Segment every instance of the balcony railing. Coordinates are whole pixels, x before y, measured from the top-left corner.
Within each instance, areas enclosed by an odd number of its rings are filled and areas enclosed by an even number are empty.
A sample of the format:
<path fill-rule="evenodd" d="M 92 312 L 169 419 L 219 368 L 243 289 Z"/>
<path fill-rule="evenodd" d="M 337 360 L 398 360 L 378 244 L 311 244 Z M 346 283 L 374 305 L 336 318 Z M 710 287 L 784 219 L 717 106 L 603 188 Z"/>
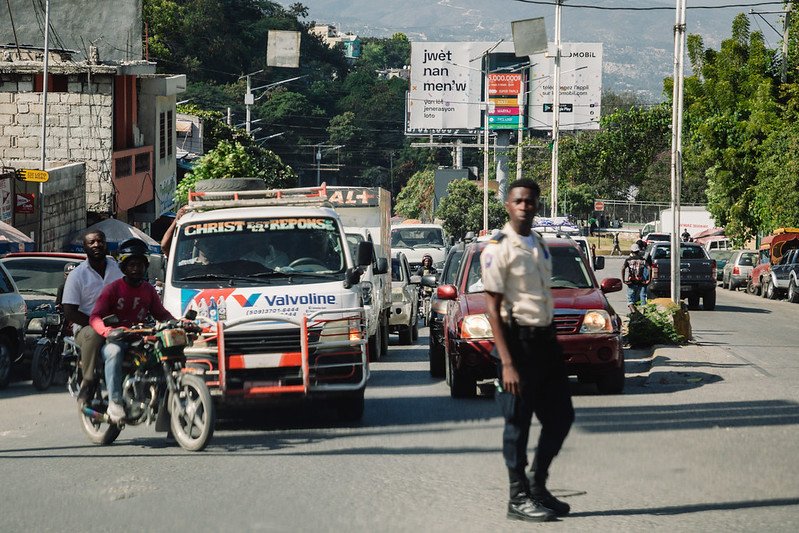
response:
<path fill-rule="evenodd" d="M 118 210 L 126 210 L 154 199 L 153 164 L 153 146 L 142 146 L 113 152 L 112 173 Z"/>

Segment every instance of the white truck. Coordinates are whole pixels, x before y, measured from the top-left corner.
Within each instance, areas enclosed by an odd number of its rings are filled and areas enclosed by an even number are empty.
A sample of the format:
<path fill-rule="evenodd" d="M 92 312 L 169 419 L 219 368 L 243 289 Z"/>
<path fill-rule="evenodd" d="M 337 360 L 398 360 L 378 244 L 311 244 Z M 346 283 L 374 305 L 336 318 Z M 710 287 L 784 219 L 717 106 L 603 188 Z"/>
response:
<path fill-rule="evenodd" d="M 366 268 L 361 284 L 367 321 L 369 360 L 376 361 L 388 351 L 389 319 L 391 311 L 391 282 L 388 262 L 391 255 L 390 233 L 391 199 L 389 191 L 376 187 L 334 187 L 327 187 L 328 201 L 338 213 L 345 230 L 352 251 L 356 250 L 359 243 L 365 241 L 372 242 L 375 254 L 371 265 Z"/>
<path fill-rule="evenodd" d="M 434 266 L 438 269 L 442 268 L 446 257 L 447 249 L 443 227 L 437 224 L 402 224 L 391 226 L 391 245 L 393 253 L 402 252 L 408 261 L 412 275 L 418 269 L 424 256 L 428 254 L 432 257 Z"/>
<path fill-rule="evenodd" d="M 701 232 L 716 227 L 713 218 L 704 206 L 680 206 L 680 217 L 678 236 L 687 230 L 692 237 Z M 646 224 L 642 230 L 643 235 L 650 233 L 673 233 L 673 227 L 672 208 L 661 210 L 659 220 Z"/>
<path fill-rule="evenodd" d="M 372 264 L 373 246 L 368 241 L 357 245 L 357 257 L 352 256 L 339 215 L 329 206 L 324 186 L 304 189 L 223 191 L 217 185 L 208 192 L 191 192 L 188 213 L 179 219 L 171 245 L 164 284 L 164 306 L 176 317 L 193 308 L 206 330 L 202 338 L 186 351 L 188 368 L 204 376 L 218 403 L 243 403 L 280 398 L 293 400 L 320 399 L 333 401 L 343 419 L 356 420 L 362 416 L 369 369 L 366 351 L 366 324 L 360 284 L 361 268 Z"/>

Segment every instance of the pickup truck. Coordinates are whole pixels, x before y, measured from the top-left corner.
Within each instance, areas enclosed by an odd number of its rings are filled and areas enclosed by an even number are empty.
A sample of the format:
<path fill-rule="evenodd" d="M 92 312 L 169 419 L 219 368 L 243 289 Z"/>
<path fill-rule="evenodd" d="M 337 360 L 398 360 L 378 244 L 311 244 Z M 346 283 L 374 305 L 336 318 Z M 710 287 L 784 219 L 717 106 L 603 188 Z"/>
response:
<path fill-rule="evenodd" d="M 781 261 L 771 267 L 770 278 L 768 285 L 768 289 L 773 291 L 772 297 L 776 297 L 778 294 L 787 293 L 787 299 L 793 303 L 799 303 L 799 249 L 795 248 L 790 250 L 782 256 Z"/>
<path fill-rule="evenodd" d="M 687 296 L 689 307 L 697 308 L 701 297 L 704 310 L 714 310 L 716 301 L 716 286 L 717 266 L 715 260 L 711 259 L 702 245 L 683 241 L 680 245 L 680 296 Z M 669 297 L 671 288 L 671 243 L 664 241 L 655 241 L 648 245 L 644 256 L 652 265 L 651 279 L 647 289 L 648 297 Z"/>

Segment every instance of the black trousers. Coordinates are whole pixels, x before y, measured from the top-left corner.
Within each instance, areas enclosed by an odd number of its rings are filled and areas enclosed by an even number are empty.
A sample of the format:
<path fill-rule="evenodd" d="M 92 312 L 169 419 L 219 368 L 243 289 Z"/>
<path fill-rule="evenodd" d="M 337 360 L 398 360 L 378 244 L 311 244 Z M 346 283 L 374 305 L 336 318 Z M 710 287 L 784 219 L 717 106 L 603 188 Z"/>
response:
<path fill-rule="evenodd" d="M 524 480 L 530 428 L 533 413 L 542 425 L 533 464 L 535 483 L 544 487 L 553 458 L 558 454 L 574 420 L 574 411 L 571 399 L 570 388 L 560 345 L 557 341 L 554 328 L 550 330 L 533 336 L 523 335 L 524 339 L 520 339 L 517 331 L 507 331 L 509 346 L 516 368 L 520 375 L 522 390 L 521 395 L 513 395 L 497 388 L 496 398 L 501 407 L 505 422 L 503 437 L 503 454 L 511 482 Z M 502 364 L 498 363 L 498 378 L 502 384 Z"/>

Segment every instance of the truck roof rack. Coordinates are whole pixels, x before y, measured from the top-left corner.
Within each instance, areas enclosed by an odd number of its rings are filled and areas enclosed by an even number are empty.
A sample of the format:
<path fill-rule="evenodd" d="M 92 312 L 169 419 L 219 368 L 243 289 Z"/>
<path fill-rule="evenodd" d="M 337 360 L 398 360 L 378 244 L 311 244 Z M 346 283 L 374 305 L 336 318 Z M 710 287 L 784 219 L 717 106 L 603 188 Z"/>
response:
<path fill-rule="evenodd" d="M 189 192 L 188 210 L 208 210 L 224 208 L 241 207 L 286 206 L 332 207 L 327 198 L 327 187 L 325 182 L 319 186 L 299 188 L 259 190 L 227 191 Z"/>

